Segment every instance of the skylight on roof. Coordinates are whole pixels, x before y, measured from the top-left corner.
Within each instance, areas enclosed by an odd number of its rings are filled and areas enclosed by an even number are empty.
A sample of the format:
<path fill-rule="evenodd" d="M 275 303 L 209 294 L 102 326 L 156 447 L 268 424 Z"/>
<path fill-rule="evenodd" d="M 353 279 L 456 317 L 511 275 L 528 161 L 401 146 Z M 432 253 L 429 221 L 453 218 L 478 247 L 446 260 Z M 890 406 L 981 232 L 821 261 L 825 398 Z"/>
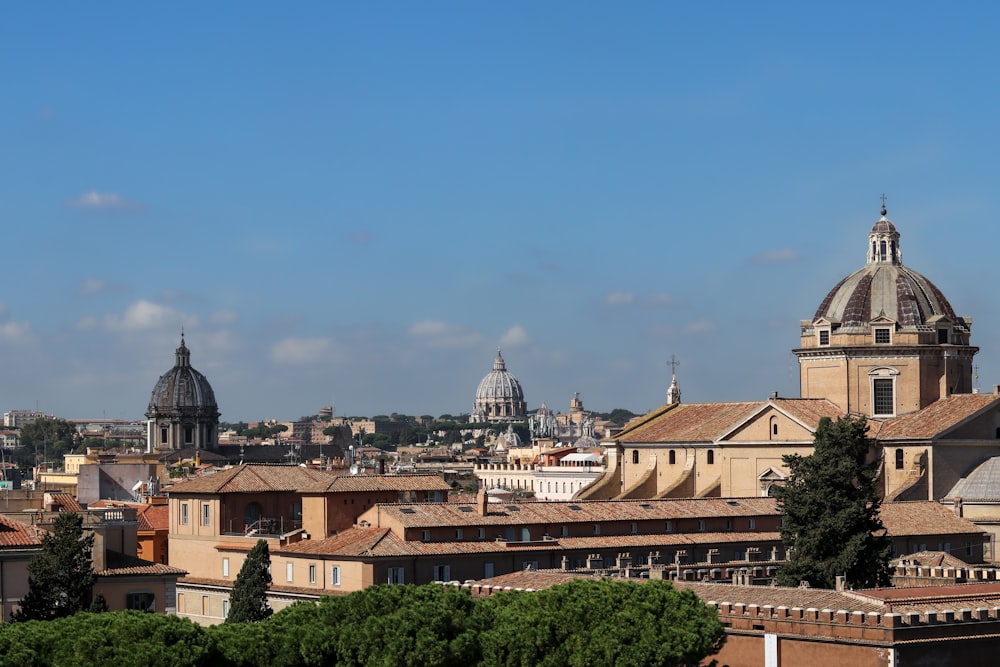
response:
<path fill-rule="evenodd" d="M 409 507 L 404 507 L 399 510 L 403 513 L 410 514 L 414 514 L 416 513 L 414 509 Z"/>
<path fill-rule="evenodd" d="M 468 506 L 460 506 L 458 509 L 463 512 L 469 513 L 473 512 L 473 508 Z"/>
<path fill-rule="evenodd" d="M 568 509 L 576 511 L 580 511 L 582 509 L 580 506 L 576 505 L 570 505 L 569 504 Z"/>

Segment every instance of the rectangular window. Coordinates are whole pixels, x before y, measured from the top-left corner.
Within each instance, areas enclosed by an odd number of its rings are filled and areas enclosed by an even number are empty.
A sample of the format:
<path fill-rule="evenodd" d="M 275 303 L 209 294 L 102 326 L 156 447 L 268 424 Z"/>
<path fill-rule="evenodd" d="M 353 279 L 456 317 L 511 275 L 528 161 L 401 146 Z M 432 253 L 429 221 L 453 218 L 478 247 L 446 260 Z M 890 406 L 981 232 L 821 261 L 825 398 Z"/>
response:
<path fill-rule="evenodd" d="M 309 584 L 316 584 L 317 574 L 317 569 L 315 564 L 310 564 L 308 572 L 309 572 Z"/>
<path fill-rule="evenodd" d="M 227 600 L 223 600 L 223 616 L 224 618 L 228 618 L 229 609 L 230 603 L 228 599 Z"/>
<path fill-rule="evenodd" d="M 638 523 L 636 522 L 632 522 L 631 525 L 631 533 L 636 535 L 639 531 L 638 530 Z"/>
<path fill-rule="evenodd" d="M 819 333 L 819 343 L 821 346 L 825 346 L 829 345 L 830 341 L 830 332 L 827 330 L 821 330 Z"/>
<path fill-rule="evenodd" d="M 456 540 L 462 540 L 463 538 L 463 529 L 459 528 L 457 529 L 456 530 Z"/>
<path fill-rule="evenodd" d="M 155 613 L 155 598 L 153 593 L 147 592 L 140 592 L 138 593 L 128 593 L 126 597 L 126 608 L 130 610 L 137 610 L 151 613 Z"/>
<path fill-rule="evenodd" d="M 876 328 L 874 331 L 874 340 L 876 344 L 888 344 L 891 342 L 890 329 L 888 328 Z"/>
<path fill-rule="evenodd" d="M 937 334 L 938 332 L 938 338 L 937 342 L 940 344 L 947 344 L 949 341 L 949 333 L 948 329 L 942 328 L 943 329 L 938 329 Z"/>
<path fill-rule="evenodd" d="M 733 521 L 731 518 L 726 520 L 726 530 L 729 531 L 733 530 Z"/>
<path fill-rule="evenodd" d="M 756 522 L 755 518 L 750 518 L 748 522 L 748 526 L 749 530 L 756 530 Z"/>
<path fill-rule="evenodd" d="M 564 525 L 562 526 L 561 527 L 561 537 L 568 537 L 569 535 L 569 530 L 568 526 Z"/>
<path fill-rule="evenodd" d="M 672 533 L 674 530 L 673 522 L 668 520 L 665 525 L 665 532 L 670 533 Z"/>
<path fill-rule="evenodd" d="M 224 578 L 228 578 L 229 574 L 229 558 L 223 558 L 222 563 L 222 573 Z"/>
<path fill-rule="evenodd" d="M 188 503 L 182 503 L 180 507 L 181 512 L 180 521 L 181 525 L 188 525 L 189 520 L 188 507 Z"/>
<path fill-rule="evenodd" d="M 431 535 L 430 530 L 422 530 L 421 536 L 422 534 L 421 540 L 425 542 L 429 542 L 431 538 Z"/>
<path fill-rule="evenodd" d="M 184 426 L 184 436 L 185 444 L 193 444 L 194 440 L 194 435 L 193 437 L 194 432 L 193 427 L 189 426 Z"/>
<path fill-rule="evenodd" d="M 599 524 L 594 524 L 594 535 L 600 535 L 601 533 L 601 525 Z"/>
<path fill-rule="evenodd" d="M 484 578 L 491 578 L 494 576 L 495 568 L 493 562 L 484 562 Z"/>
<path fill-rule="evenodd" d="M 702 519 L 703 520 L 699 520 L 699 531 L 703 532 L 706 531 L 706 521 Z"/>
<path fill-rule="evenodd" d="M 330 584 L 334 586 L 341 586 L 341 571 L 339 566 L 330 566 Z"/>
<path fill-rule="evenodd" d="M 446 582 L 451 580 L 450 573 L 450 565 L 434 565 L 434 581 Z"/>
<path fill-rule="evenodd" d="M 482 540 L 486 538 L 486 529 L 481 527 L 479 528 L 478 529 L 478 539 Z"/>
<path fill-rule="evenodd" d="M 160 442 L 165 445 L 168 444 L 168 429 L 165 427 L 161 427 L 160 432 Z"/>
<path fill-rule="evenodd" d="M 893 379 L 873 379 L 873 397 L 874 403 L 873 415 L 890 415 L 894 414 Z"/>
<path fill-rule="evenodd" d="M 286 582 L 293 582 L 293 562 L 286 562 Z"/>
<path fill-rule="evenodd" d="M 202 526 L 210 526 L 210 505 L 206 503 L 202 503 Z"/>
<path fill-rule="evenodd" d="M 405 572 L 403 567 L 388 567 L 388 578 L 387 582 L 390 584 L 405 584 Z"/>

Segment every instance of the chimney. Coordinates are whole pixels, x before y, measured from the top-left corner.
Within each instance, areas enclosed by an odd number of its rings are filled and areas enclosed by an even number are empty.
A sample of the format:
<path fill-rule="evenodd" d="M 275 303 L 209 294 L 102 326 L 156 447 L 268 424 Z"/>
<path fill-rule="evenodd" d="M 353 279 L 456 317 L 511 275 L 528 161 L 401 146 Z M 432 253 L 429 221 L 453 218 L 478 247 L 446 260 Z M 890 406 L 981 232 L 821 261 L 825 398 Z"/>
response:
<path fill-rule="evenodd" d="M 770 397 L 773 400 L 775 400 L 779 398 L 779 395 L 777 391 L 773 391 Z"/>
<path fill-rule="evenodd" d="M 486 516 L 489 514 L 488 507 L 488 496 L 485 488 L 480 488 L 477 494 L 476 501 L 476 510 L 479 515 Z"/>

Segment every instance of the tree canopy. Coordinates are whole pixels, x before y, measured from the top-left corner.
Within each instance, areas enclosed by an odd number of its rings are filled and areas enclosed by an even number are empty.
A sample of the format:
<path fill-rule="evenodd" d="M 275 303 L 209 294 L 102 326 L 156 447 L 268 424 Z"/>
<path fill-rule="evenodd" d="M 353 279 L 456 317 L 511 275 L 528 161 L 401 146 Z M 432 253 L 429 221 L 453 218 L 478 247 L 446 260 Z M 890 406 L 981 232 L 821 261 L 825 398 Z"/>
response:
<path fill-rule="evenodd" d="M 890 584 L 889 559 L 892 547 L 879 515 L 880 500 L 876 483 L 877 461 L 872 460 L 873 447 L 866 435 L 867 425 L 864 418 L 845 417 L 834 422 L 827 418 L 821 420 L 816 430 L 814 451 L 810 456 L 787 455 L 782 458 L 791 472 L 787 483 L 773 489 L 783 518 L 782 537 L 786 549 L 791 548 L 788 558 L 778 571 L 777 580 L 780 585 L 795 586 L 807 581 L 813 587 L 834 588 L 837 575 L 843 575 L 847 584 L 854 587 L 884 586 Z"/>
<path fill-rule="evenodd" d="M 379 667 L 463 667 L 612 665 L 620 667 L 697 665 L 720 648 L 725 634 L 715 612 L 689 591 L 677 591 L 667 581 L 640 583 L 605 579 L 575 581 L 538 592 L 511 591 L 476 600 L 464 589 L 439 585 L 375 586 L 344 596 L 323 597 L 318 603 L 298 602 L 259 623 L 232 623 L 203 627 L 178 616 L 134 612 L 86 613 L 47 622 L 0 624 L 0 667 L 61 664 L 134 666 L 201 665 L 216 667 L 291 667 L 323 665 Z"/>
<path fill-rule="evenodd" d="M 267 590 L 271 583 L 269 548 L 265 540 L 260 539 L 248 553 L 234 583 L 230 597 L 230 608 L 226 623 L 243 623 L 264 621 L 274 613 L 267 602 Z"/>
<path fill-rule="evenodd" d="M 90 608 L 93 585 L 96 579 L 92 566 L 93 533 L 84 534 L 82 516 L 71 512 L 57 514 L 51 530 L 42 537 L 42 551 L 30 561 L 28 568 L 29 591 L 20 601 L 20 608 L 12 614 L 12 621 L 47 620 L 68 616 Z"/>
<path fill-rule="evenodd" d="M 74 425 L 64 419 L 42 417 L 20 428 L 18 449 L 15 454 L 16 462 L 24 469 L 38 464 L 43 458 L 61 463 L 64 455 L 72 451 L 75 447 L 76 429 Z"/>

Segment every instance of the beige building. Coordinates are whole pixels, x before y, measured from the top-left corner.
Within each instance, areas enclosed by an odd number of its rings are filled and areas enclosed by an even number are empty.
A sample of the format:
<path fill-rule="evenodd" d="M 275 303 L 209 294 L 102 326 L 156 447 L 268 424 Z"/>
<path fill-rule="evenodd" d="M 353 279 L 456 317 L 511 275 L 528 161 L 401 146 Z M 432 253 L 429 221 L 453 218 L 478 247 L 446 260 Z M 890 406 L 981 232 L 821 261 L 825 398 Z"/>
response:
<path fill-rule="evenodd" d="M 865 266 L 844 278 L 823 298 L 813 318 L 800 322 L 801 346 L 794 351 L 799 360 L 801 399 L 784 399 L 774 396 L 766 402 L 682 405 L 675 377 L 667 404 L 628 425 L 608 446 L 608 473 L 579 494 L 579 498 L 651 498 L 762 495 L 788 475 L 781 457 L 790 454 L 809 455 L 819 419 L 853 415 L 867 417 L 874 442 L 873 457 L 881 458 L 882 489 L 887 500 L 940 499 L 979 463 L 1000 453 L 1000 391 L 978 395 L 972 387 L 972 358 L 979 349 L 970 345 L 971 318 L 957 316 L 948 300 L 926 277 L 903 265 L 899 232 L 883 211 L 868 235 Z"/>

